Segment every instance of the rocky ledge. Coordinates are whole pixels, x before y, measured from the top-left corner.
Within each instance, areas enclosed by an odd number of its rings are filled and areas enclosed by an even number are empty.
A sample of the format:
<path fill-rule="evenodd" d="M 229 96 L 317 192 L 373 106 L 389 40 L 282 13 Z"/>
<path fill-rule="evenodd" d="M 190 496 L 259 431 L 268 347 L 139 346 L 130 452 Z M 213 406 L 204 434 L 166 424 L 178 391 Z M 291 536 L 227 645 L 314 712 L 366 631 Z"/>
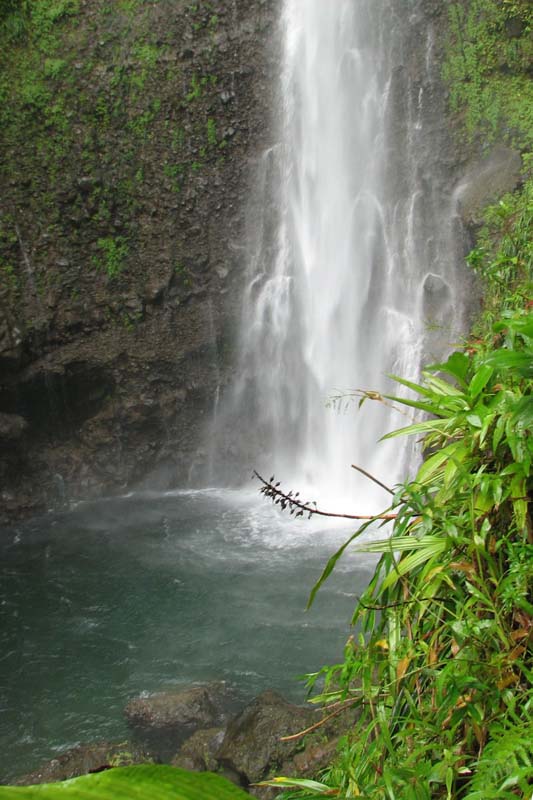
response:
<path fill-rule="evenodd" d="M 338 737 L 354 722 L 353 711 L 304 735 L 286 739 L 311 728 L 324 717 L 322 710 L 292 704 L 275 691 L 268 689 L 235 714 L 235 699 L 224 683 L 216 683 L 203 686 L 192 686 L 179 691 L 144 694 L 131 700 L 126 707 L 125 716 L 131 731 L 131 739 L 120 743 L 100 742 L 77 746 L 16 781 L 17 786 L 66 780 L 81 775 L 115 767 L 149 762 L 166 763 L 189 770 L 218 772 L 256 797 L 266 800 L 276 796 L 275 790 L 254 785 L 276 774 L 287 774 L 311 778 L 329 763 L 335 751 Z"/>

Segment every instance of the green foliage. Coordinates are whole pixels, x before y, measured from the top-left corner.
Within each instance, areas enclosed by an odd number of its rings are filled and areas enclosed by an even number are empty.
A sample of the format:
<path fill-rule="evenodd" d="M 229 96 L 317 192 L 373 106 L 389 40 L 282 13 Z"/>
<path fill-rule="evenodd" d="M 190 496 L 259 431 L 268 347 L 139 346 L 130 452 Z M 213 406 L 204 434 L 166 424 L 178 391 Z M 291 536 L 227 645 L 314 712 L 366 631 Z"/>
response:
<path fill-rule="evenodd" d="M 158 97 L 151 101 L 149 106 L 142 112 L 134 116 L 129 120 L 128 125 L 129 130 L 137 137 L 141 138 L 145 138 L 148 136 L 150 128 L 161 108 L 161 102 Z"/>
<path fill-rule="evenodd" d="M 140 69 L 133 73 L 129 78 L 131 84 L 135 89 L 139 90 L 143 89 L 148 78 L 155 69 L 162 52 L 161 48 L 154 44 L 143 42 L 138 42 L 133 48 L 133 56 Z M 118 74 L 118 82 L 127 82 L 127 76 L 120 70 Z"/>
<path fill-rule="evenodd" d="M 117 277 L 125 267 L 125 261 L 129 253 L 128 240 L 121 236 L 116 237 L 110 237 L 100 238 L 97 243 L 98 247 L 101 252 L 101 257 L 93 257 L 93 264 L 99 269 L 105 271 L 110 279 Z"/>
<path fill-rule="evenodd" d="M 360 718 L 340 748 L 339 759 L 323 780 L 323 786 L 309 787 L 288 780 L 305 797 L 326 794 L 382 800 L 473 800 L 530 798 L 533 781 L 533 531 L 530 506 L 533 489 L 533 313 L 511 312 L 493 326 L 494 341 L 481 341 L 466 352 L 455 352 L 446 363 L 427 367 L 421 384 L 395 379 L 414 394 L 409 398 L 387 396 L 386 400 L 423 413 L 423 419 L 387 436 L 410 435 L 425 439 L 426 457 L 413 480 L 396 489 L 389 513 L 395 515 L 391 536 L 360 541 L 371 523 L 366 523 L 332 556 L 313 591 L 310 603 L 347 548 L 380 556 L 375 573 L 355 609 L 352 622 L 360 632 L 346 644 L 343 662 L 309 676 L 310 689 L 324 681 L 323 690 L 312 700 L 326 703 L 334 712 L 342 704 L 360 709 Z"/>
<path fill-rule="evenodd" d="M 19 283 L 15 268 L 13 264 L 5 262 L 1 257 L 0 260 L 0 288 L 5 287 L 11 296 L 16 295 L 19 289 Z"/>
<path fill-rule="evenodd" d="M 156 45 L 148 43 L 138 43 L 133 50 L 135 58 L 142 64 L 149 69 L 153 69 L 156 65 L 161 52 L 159 47 Z"/>
<path fill-rule="evenodd" d="M 522 785 L 526 795 L 531 787 L 531 778 L 533 774 L 532 744 L 533 740 L 533 721 L 517 719 L 518 721 L 500 725 L 495 724 L 492 738 L 485 748 L 478 762 L 476 772 L 472 779 L 471 788 L 465 800 L 490 800 L 491 798 L 516 797 L 516 787 Z M 513 777 L 510 781 L 510 772 Z"/>
<path fill-rule="evenodd" d="M 207 139 L 209 146 L 213 147 L 217 145 L 217 137 L 216 124 L 215 120 L 210 116 L 207 121 Z"/>
<path fill-rule="evenodd" d="M 467 3 L 454 1 L 449 8 L 449 33 L 443 75 L 450 88 L 450 110 L 461 117 L 468 137 L 491 141 L 499 137 L 526 148 L 533 147 L 533 83 L 529 74 L 533 57 L 533 6 L 527 0 L 503 2 L 492 0 L 471 0 Z"/>
<path fill-rule="evenodd" d="M 27 30 L 30 10 L 30 4 L 28 0 L 0 0 L 0 39 L 7 44 L 15 42 L 24 36 Z"/>
<path fill-rule="evenodd" d="M 476 247 L 468 257 L 468 262 L 479 274 L 483 284 L 484 294 L 484 313 L 475 330 L 482 335 L 488 332 L 494 319 L 504 311 L 518 310 L 528 305 L 533 295 L 533 161 L 531 155 L 525 155 L 524 160 L 526 179 L 521 191 L 504 196 L 498 203 L 488 208 L 485 213 L 485 224 L 478 234 Z"/>
<path fill-rule="evenodd" d="M 14 44 L 30 35 L 34 44 L 41 46 L 49 37 L 55 24 L 67 17 L 76 14 L 78 10 L 78 0 L 39 0 L 39 2 L 32 2 L 28 0 L 0 0 L 0 40 L 4 46 Z"/>
<path fill-rule="evenodd" d="M 205 90 L 208 86 L 216 86 L 218 79 L 214 74 L 205 75 L 200 78 L 194 73 L 191 79 L 191 86 L 190 90 L 185 97 L 186 102 L 189 103 L 200 98 Z"/>
<path fill-rule="evenodd" d="M 45 784 L 27 787 L 0 786 L 0 800 L 51 800 L 89 798 L 96 800 L 117 800 L 121 798 L 132 800 L 245 800 L 250 796 L 222 777 L 209 773 L 192 773 L 167 766 L 144 765 L 135 767 L 116 768 L 100 773 L 89 775 L 55 784 Z"/>
<path fill-rule="evenodd" d="M 178 280 L 180 286 L 186 289 L 191 287 L 193 284 L 192 276 L 187 267 L 180 262 L 179 261 L 175 266 L 174 270 Z"/>

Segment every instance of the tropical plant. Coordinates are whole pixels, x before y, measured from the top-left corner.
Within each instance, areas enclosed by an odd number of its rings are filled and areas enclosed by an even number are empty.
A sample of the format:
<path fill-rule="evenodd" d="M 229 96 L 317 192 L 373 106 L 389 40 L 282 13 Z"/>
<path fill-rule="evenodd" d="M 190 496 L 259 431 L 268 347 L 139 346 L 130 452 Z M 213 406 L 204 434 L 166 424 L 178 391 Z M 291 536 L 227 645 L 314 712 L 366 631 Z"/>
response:
<path fill-rule="evenodd" d="M 347 548 L 380 555 L 375 574 L 356 606 L 352 621 L 359 632 L 347 642 L 343 661 L 307 677 L 310 690 L 324 683 L 312 702 L 324 703 L 333 715 L 348 707 L 359 708 L 360 718 L 340 748 L 339 759 L 320 783 L 282 778 L 269 783 L 298 789 L 286 797 L 322 795 L 388 800 L 531 798 L 533 781 L 533 535 L 531 513 L 533 442 L 533 314 L 524 310 L 494 324 L 491 347 L 482 342 L 450 357 L 447 362 L 428 367 L 420 384 L 396 378 L 414 396 L 380 398 L 423 412 L 424 418 L 386 436 L 413 435 L 423 438 L 426 456 L 414 480 L 394 489 L 392 505 L 372 521 L 366 521 L 330 559 L 311 594 L 310 603 Z M 293 510 L 308 508 L 267 481 L 264 492 Z M 393 517 L 392 529 L 387 536 L 361 539 L 363 533 Z"/>
<path fill-rule="evenodd" d="M 78 800 L 83 797 L 89 800 L 177 800 L 245 800 L 250 796 L 222 777 L 209 773 L 193 773 L 168 766 L 143 765 L 134 767 L 117 768 L 59 783 L 26 787 L 18 786 L 0 786 L 0 800 Z"/>

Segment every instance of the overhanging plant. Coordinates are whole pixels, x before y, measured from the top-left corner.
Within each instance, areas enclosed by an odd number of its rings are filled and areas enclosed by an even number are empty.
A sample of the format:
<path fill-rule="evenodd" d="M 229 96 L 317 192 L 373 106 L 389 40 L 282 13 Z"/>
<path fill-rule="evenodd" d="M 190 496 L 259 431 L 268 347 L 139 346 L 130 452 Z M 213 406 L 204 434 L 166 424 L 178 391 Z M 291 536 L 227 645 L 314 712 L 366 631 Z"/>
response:
<path fill-rule="evenodd" d="M 311 690 L 323 678 L 325 687 L 312 701 L 325 703 L 332 713 L 346 706 L 358 706 L 361 715 L 350 736 L 344 738 L 336 765 L 315 785 L 285 777 L 269 784 L 294 787 L 289 797 L 333 796 L 396 800 L 511 798 L 530 800 L 533 789 L 533 540 L 531 513 L 533 442 L 533 315 L 524 311 L 494 324 L 494 346 L 482 346 L 453 354 L 446 363 L 429 366 L 418 384 L 395 378 L 414 393 L 414 398 L 389 397 L 385 399 L 423 412 L 425 418 L 387 436 L 410 435 L 422 437 L 428 454 L 413 480 L 395 489 L 393 504 L 374 520 L 393 519 L 391 534 L 370 542 L 359 541 L 369 522 L 365 522 L 331 558 L 311 595 L 310 604 L 348 546 L 380 555 L 373 577 L 355 609 L 352 621 L 359 633 L 346 644 L 343 661 L 307 677 Z M 265 493 L 280 501 L 280 488 L 267 485 Z M 294 496 L 285 495 L 290 506 Z"/>

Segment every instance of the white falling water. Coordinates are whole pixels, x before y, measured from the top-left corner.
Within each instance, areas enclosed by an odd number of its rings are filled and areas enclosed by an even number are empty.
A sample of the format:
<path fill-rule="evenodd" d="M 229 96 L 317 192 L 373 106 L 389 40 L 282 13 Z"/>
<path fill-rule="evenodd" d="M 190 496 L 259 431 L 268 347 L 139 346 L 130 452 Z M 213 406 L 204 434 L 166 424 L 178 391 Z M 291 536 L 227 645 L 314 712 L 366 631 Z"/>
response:
<path fill-rule="evenodd" d="M 391 486 L 401 479 L 406 467 L 407 449 L 399 440 L 377 444 L 382 434 L 409 421 L 382 403 L 367 402 L 359 412 L 355 401 L 342 412 L 327 407 L 328 399 L 351 390 L 395 391 L 386 373 L 417 378 L 422 358 L 438 339 L 441 356 L 462 324 L 453 288 L 456 284 L 451 205 L 432 189 L 424 115 L 425 94 L 432 90 L 432 29 L 426 29 L 427 46 L 416 81 L 404 73 L 403 23 L 417 23 L 416 0 L 400 3 L 402 19 L 395 13 L 395 0 L 284 0 L 281 27 L 285 47 L 281 79 L 281 144 L 264 154 L 258 177 L 265 209 L 257 224 L 244 301 L 239 374 L 226 405 L 231 422 L 233 451 L 247 466 L 262 468 L 291 488 L 311 492 L 313 499 L 364 510 L 385 506 L 388 497 L 350 468 L 357 463 Z"/>

